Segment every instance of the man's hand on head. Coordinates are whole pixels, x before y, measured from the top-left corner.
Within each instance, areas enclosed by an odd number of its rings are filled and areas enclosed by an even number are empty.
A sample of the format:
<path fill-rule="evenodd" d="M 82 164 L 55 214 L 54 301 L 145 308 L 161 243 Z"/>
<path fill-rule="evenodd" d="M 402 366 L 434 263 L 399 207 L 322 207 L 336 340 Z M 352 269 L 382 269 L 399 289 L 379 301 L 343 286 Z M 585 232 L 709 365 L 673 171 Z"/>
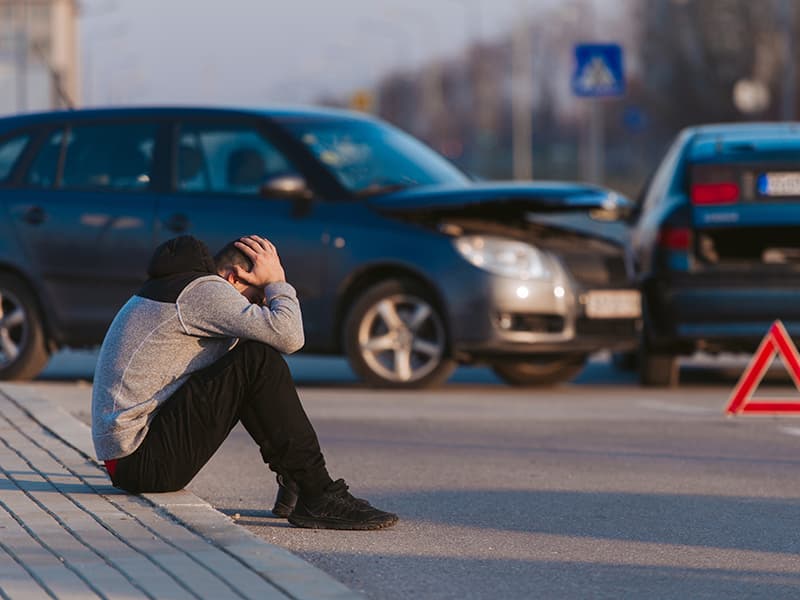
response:
<path fill-rule="evenodd" d="M 245 283 L 254 286 L 262 287 L 275 282 L 285 282 L 285 274 L 276 249 L 274 245 L 266 239 L 256 235 L 251 235 L 240 238 L 234 245 L 254 263 L 250 272 L 238 266 L 233 267 L 236 277 Z"/>

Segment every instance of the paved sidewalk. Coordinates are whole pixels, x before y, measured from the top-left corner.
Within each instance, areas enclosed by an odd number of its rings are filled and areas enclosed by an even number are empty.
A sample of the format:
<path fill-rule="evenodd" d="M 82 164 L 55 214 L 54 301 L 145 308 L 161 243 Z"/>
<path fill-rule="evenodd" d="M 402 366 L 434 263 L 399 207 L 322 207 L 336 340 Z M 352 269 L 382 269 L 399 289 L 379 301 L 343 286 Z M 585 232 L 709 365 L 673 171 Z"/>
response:
<path fill-rule="evenodd" d="M 284 550 L 264 542 L 189 492 L 132 496 L 113 488 L 103 470 L 93 458 L 89 428 L 45 399 L 28 394 L 22 386 L 4 386 L 0 388 L 0 598 L 22 599 L 55 598 L 133 598 L 174 599 L 191 598 L 341 599 L 361 597 L 315 567 Z"/>

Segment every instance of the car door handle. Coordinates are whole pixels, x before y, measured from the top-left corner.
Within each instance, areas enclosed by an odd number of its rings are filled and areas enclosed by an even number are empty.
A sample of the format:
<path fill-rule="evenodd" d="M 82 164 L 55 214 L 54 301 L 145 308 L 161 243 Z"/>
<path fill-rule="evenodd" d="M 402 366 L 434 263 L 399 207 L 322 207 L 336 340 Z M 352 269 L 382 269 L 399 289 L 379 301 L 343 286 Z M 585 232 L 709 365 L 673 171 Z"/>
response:
<path fill-rule="evenodd" d="M 38 225 L 43 223 L 46 219 L 46 212 L 41 207 L 37 206 L 33 206 L 26 210 L 22 217 L 23 221 L 29 224 L 34 225 Z"/>
<path fill-rule="evenodd" d="M 190 225 L 189 218 L 184 214 L 173 214 L 165 223 L 166 228 L 176 233 L 180 233 L 184 232 L 188 230 Z"/>

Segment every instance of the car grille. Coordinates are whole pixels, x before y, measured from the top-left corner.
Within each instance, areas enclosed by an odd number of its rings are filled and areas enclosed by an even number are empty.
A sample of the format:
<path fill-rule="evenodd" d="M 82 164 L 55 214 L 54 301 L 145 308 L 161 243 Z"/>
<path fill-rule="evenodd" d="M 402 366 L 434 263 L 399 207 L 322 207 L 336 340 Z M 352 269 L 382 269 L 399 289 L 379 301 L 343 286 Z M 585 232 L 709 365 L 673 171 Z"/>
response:
<path fill-rule="evenodd" d="M 500 329 L 505 331 L 514 332 L 549 333 L 561 333 L 564 328 L 565 321 L 563 317 L 558 315 L 528 314 L 524 313 L 501 313 L 497 315 L 497 322 Z"/>
<path fill-rule="evenodd" d="M 625 285 L 628 280 L 623 256 L 601 256 L 588 254 L 562 254 L 561 259 L 575 280 L 585 286 L 602 286 Z"/>

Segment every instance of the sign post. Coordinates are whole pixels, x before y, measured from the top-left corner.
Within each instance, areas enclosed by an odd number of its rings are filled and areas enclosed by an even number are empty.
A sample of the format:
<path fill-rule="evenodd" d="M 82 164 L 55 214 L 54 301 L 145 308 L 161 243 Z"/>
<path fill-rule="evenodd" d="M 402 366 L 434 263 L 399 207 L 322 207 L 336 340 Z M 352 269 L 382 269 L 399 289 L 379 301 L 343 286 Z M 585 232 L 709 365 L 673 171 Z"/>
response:
<path fill-rule="evenodd" d="M 604 176 L 604 116 L 602 107 L 599 103 L 599 99 L 623 97 L 625 90 L 625 84 L 622 47 L 618 44 L 579 44 L 574 47 L 575 65 L 572 80 L 573 93 L 577 96 L 591 99 L 588 139 L 589 152 L 586 178 L 595 183 L 602 183 Z"/>

